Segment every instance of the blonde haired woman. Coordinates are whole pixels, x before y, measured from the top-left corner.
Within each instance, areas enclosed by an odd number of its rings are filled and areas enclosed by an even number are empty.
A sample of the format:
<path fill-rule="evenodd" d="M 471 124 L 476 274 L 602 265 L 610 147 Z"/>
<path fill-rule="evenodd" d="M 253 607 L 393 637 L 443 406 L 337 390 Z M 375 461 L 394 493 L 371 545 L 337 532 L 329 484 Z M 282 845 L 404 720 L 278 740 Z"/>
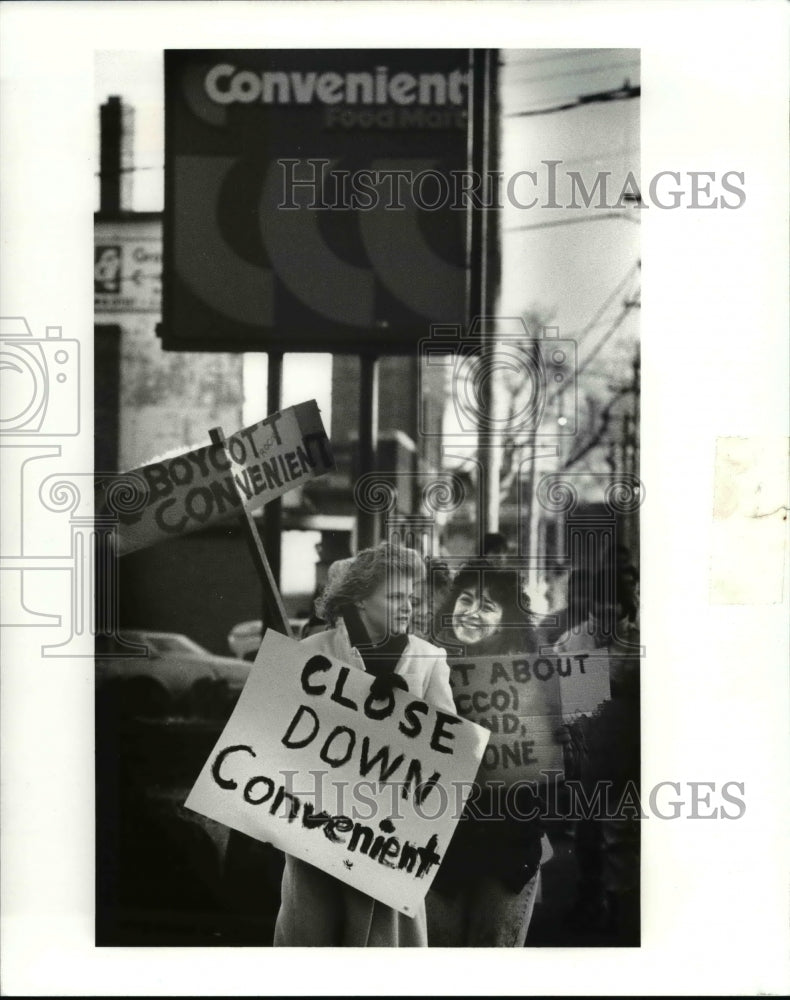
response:
<path fill-rule="evenodd" d="M 334 577 L 316 603 L 316 610 L 332 627 L 301 640 L 308 652 L 327 655 L 375 675 L 374 685 L 398 687 L 444 711 L 455 714 L 444 650 L 408 633 L 415 604 L 414 590 L 423 583 L 425 569 L 417 551 L 383 542 L 376 547 L 363 550 Z M 411 919 L 300 860 L 287 856 L 281 891 L 282 902 L 275 929 L 274 946 L 424 947 L 428 945 L 424 907 Z"/>

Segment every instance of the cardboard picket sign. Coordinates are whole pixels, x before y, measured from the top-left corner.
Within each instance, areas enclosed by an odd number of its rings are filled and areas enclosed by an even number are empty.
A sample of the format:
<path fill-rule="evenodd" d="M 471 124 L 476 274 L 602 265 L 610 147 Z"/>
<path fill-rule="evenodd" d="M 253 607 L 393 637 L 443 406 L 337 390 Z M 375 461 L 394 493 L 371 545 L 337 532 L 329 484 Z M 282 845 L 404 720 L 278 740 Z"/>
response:
<path fill-rule="evenodd" d="M 459 715 L 491 730 L 491 739 L 484 753 L 479 775 L 479 781 L 500 781 L 509 786 L 521 781 L 541 781 L 543 774 L 563 771 L 563 749 L 557 738 L 557 730 L 580 714 L 592 714 L 610 697 L 608 656 L 582 652 L 575 654 L 537 654 L 473 657 L 449 660 L 454 698 Z"/>
<path fill-rule="evenodd" d="M 239 512 L 242 506 L 254 510 L 333 468 L 331 449 L 315 399 L 278 412 L 229 436 L 224 445 L 214 444 L 166 458 L 98 484 L 98 490 L 117 489 L 127 475 L 133 499 L 119 515 L 118 554 L 123 555 L 167 539 L 198 530 Z M 97 498 L 97 510 L 102 507 L 103 499 L 100 494 Z"/>
<path fill-rule="evenodd" d="M 413 916 L 428 890 L 450 840 L 476 774 L 489 736 L 486 729 L 433 707 L 399 688 L 378 701 L 370 693 L 372 677 L 362 670 L 304 648 L 300 643 L 270 630 L 266 633 L 239 702 L 185 802 L 188 808 L 305 861 L 408 916 Z"/>

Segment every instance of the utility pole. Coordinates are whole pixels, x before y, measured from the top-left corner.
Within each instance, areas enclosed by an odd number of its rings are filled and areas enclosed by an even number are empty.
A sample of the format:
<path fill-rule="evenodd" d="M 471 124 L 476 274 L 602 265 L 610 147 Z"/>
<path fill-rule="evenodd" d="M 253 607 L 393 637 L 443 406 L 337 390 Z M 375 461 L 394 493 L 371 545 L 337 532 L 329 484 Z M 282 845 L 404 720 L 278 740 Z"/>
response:
<path fill-rule="evenodd" d="M 359 358 L 360 370 L 359 425 L 359 477 L 377 471 L 379 387 L 379 362 L 376 356 L 362 353 Z M 374 546 L 379 541 L 379 517 L 372 509 L 359 509 L 358 514 L 358 550 Z"/>
<path fill-rule="evenodd" d="M 489 362 L 495 347 L 496 332 L 489 321 L 479 325 L 482 340 L 478 362 L 478 371 L 483 373 L 477 384 L 479 390 L 478 457 L 480 475 L 479 492 L 479 522 L 481 533 L 499 530 L 499 508 L 501 452 L 491 419 L 495 412 L 495 375 Z M 499 104 L 498 99 L 499 51 L 495 49 L 477 50 L 472 50 L 471 126 L 469 130 L 469 161 L 474 175 L 482 178 L 484 191 L 499 162 Z M 470 259 L 467 315 L 471 323 L 478 317 L 493 317 L 500 282 L 501 262 L 498 213 L 496 209 L 471 207 L 469 215 L 469 249 Z"/>

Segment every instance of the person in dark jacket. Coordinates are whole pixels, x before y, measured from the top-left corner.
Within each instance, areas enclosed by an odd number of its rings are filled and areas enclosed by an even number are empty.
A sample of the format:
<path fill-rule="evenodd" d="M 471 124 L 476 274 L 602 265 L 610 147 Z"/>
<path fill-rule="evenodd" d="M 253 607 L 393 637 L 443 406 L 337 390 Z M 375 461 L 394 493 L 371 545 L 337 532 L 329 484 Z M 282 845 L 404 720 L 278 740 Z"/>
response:
<path fill-rule="evenodd" d="M 555 645 L 557 653 L 598 652 L 608 655 L 611 697 L 592 717 L 582 718 L 567 728 L 565 774 L 580 784 L 588 801 L 592 801 L 602 785 L 613 810 L 621 801 L 627 804 L 618 812 L 579 818 L 575 823 L 575 851 L 579 874 L 576 900 L 569 914 L 570 923 L 578 930 L 604 930 L 617 933 L 625 943 L 639 943 L 640 860 L 641 823 L 628 804 L 628 791 L 638 796 L 640 777 L 640 638 L 637 597 L 638 572 L 630 566 L 622 570 L 599 571 L 588 574 L 582 586 L 588 595 L 589 615 L 582 628 L 570 632 Z"/>
<path fill-rule="evenodd" d="M 541 825 L 539 797 L 523 784 L 509 797 L 504 788 L 479 782 L 472 793 L 426 900 L 430 946 L 459 947 L 523 947 L 539 888 L 540 864 L 552 855 Z M 518 573 L 485 561 L 462 568 L 456 576 L 439 617 L 440 635 L 450 656 L 501 655 L 535 651 L 537 639 Z"/>

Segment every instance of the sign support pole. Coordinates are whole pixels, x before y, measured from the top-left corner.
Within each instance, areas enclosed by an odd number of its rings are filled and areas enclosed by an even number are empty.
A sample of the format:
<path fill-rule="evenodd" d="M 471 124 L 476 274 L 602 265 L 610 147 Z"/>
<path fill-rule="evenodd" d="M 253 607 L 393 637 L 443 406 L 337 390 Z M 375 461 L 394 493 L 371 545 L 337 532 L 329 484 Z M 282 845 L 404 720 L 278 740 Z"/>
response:
<path fill-rule="evenodd" d="M 266 505 L 263 514 L 263 539 L 265 549 L 269 556 L 273 579 L 278 587 L 281 581 L 281 548 L 282 518 L 282 499 L 278 497 Z M 274 413 L 282 410 L 283 352 L 269 351 L 268 356 L 267 402 L 267 413 Z"/>
<path fill-rule="evenodd" d="M 378 410 L 378 392 L 379 368 L 378 359 L 375 355 L 361 354 L 360 359 L 359 436 L 359 477 L 377 470 Z M 374 511 L 359 509 L 358 514 L 358 550 L 374 546 L 378 540 L 378 517 Z"/>
<path fill-rule="evenodd" d="M 251 512 L 242 504 L 239 520 L 245 535 L 249 550 L 261 582 L 263 598 L 264 626 L 269 627 L 291 638 L 292 634 L 280 592 Z M 226 448 L 226 439 L 220 426 L 210 429 L 210 437 L 213 444 Z"/>
<path fill-rule="evenodd" d="M 498 120 L 496 112 L 499 52 L 495 49 L 474 49 L 472 53 L 471 123 L 469 137 L 469 162 L 475 176 L 490 176 L 498 166 Z M 470 247 L 470 283 L 468 291 L 468 315 L 471 322 L 478 316 L 491 316 L 495 308 L 499 281 L 500 257 L 495 213 L 471 207 L 468 232 Z M 479 520 L 481 533 L 499 531 L 499 479 L 501 460 L 501 444 L 488 427 L 481 424 L 478 430 L 478 457 L 480 473 L 479 494 Z M 483 378 L 480 384 L 480 413 L 492 414 L 494 406 L 494 387 L 492 378 Z M 483 342 L 480 363 L 484 366 L 495 345 L 495 334 L 485 322 L 482 327 Z"/>

